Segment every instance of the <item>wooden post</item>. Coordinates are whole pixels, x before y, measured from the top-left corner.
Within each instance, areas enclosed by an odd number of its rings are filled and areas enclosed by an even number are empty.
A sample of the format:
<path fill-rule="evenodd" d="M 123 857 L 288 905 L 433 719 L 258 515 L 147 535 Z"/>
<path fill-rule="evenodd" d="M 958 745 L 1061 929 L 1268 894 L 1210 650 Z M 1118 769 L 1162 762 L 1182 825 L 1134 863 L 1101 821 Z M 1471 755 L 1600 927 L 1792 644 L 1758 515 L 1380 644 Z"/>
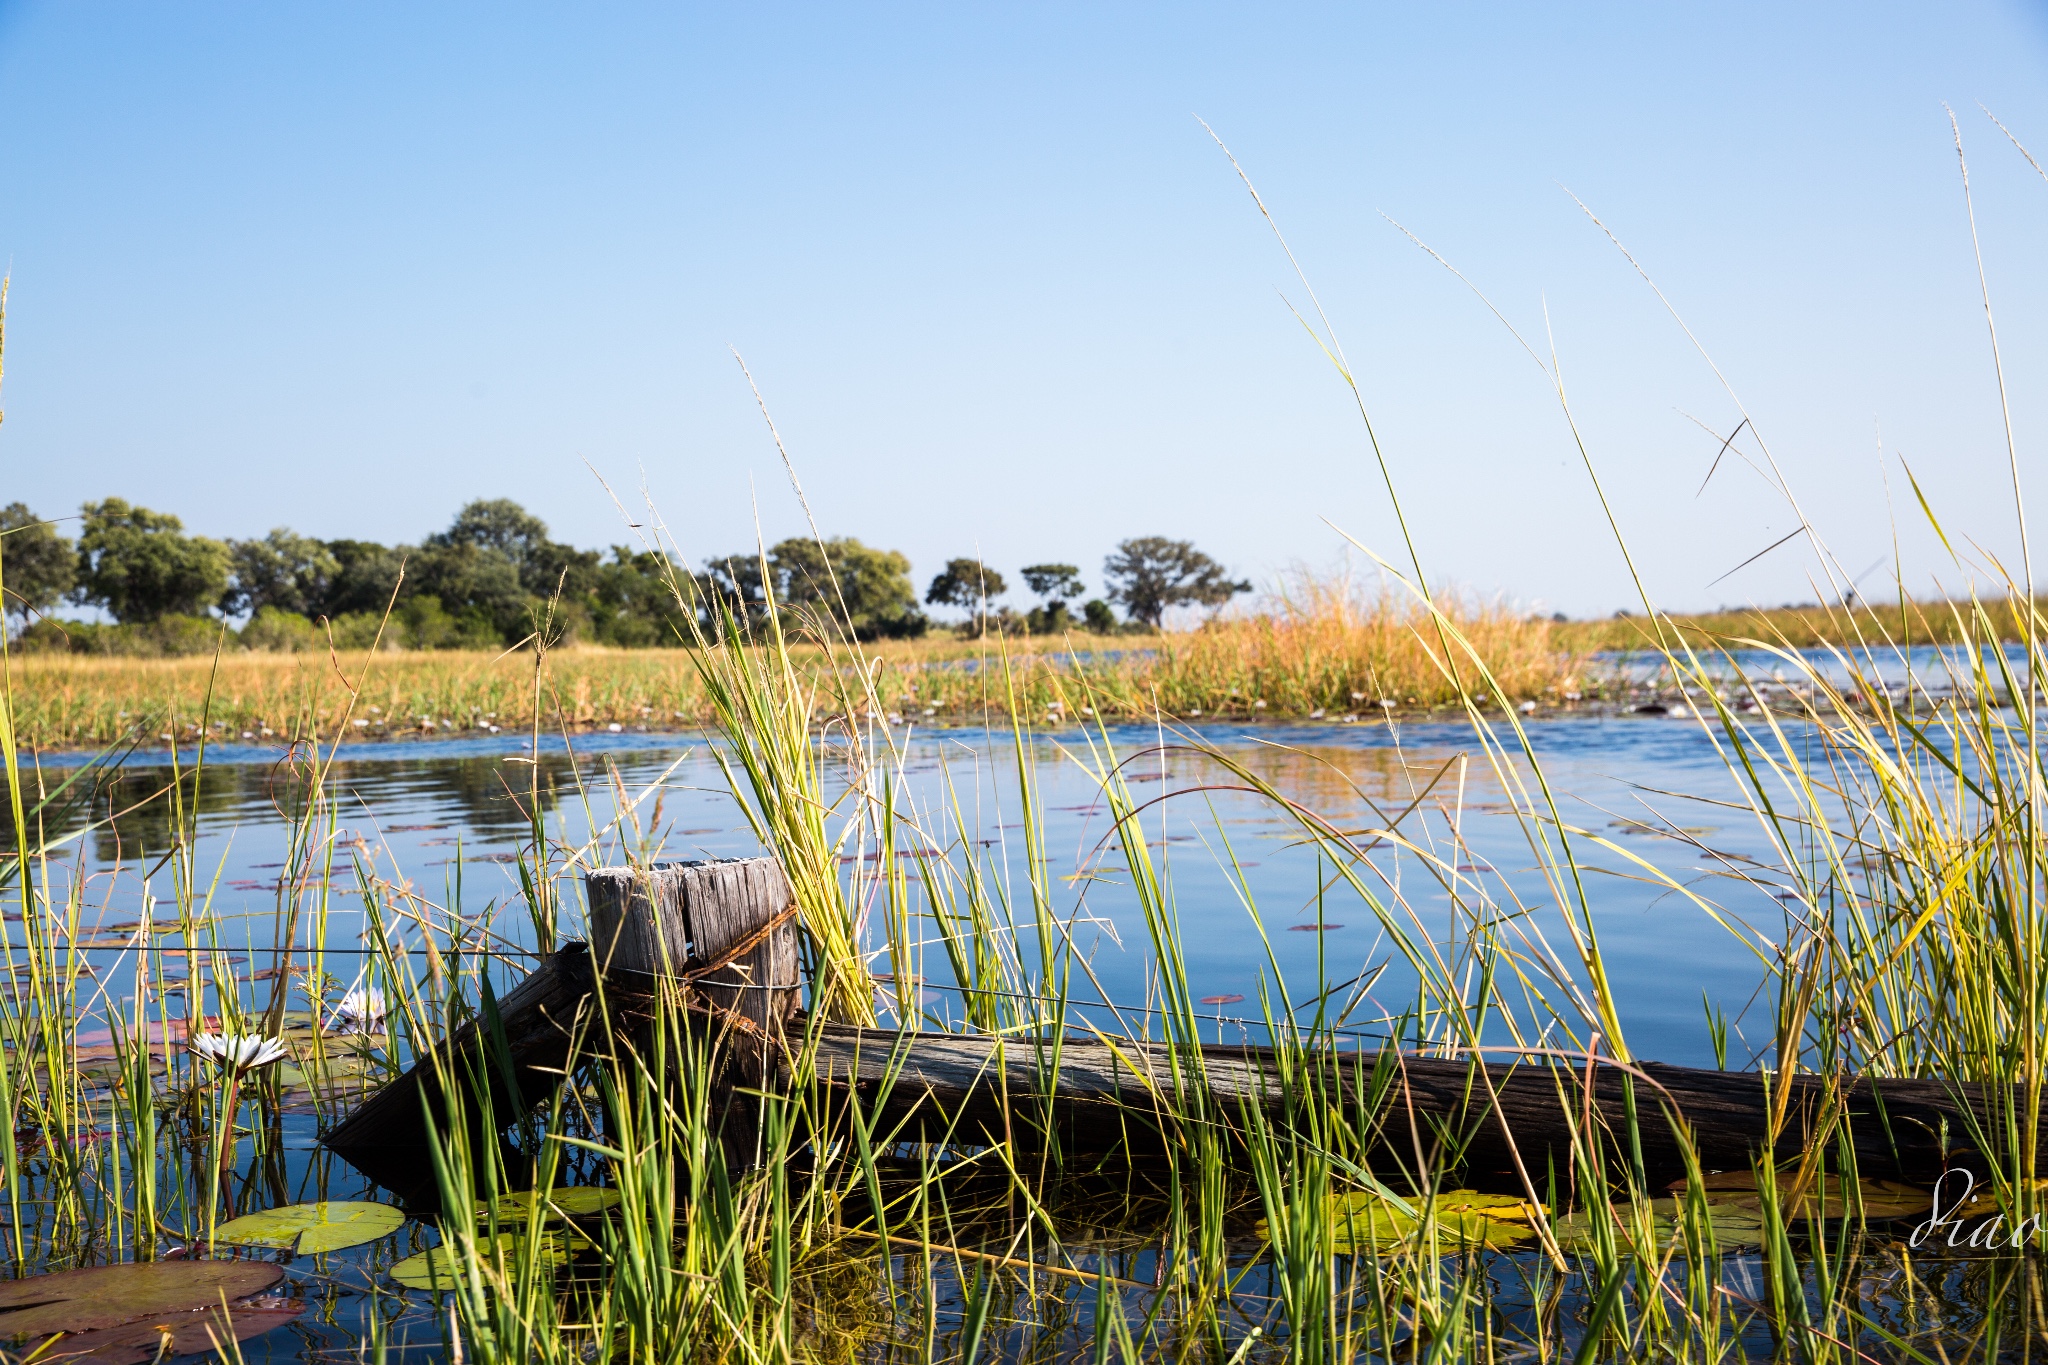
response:
<path fill-rule="evenodd" d="M 731 1054 L 747 1083 L 758 1083 L 775 1062 L 783 1026 L 798 1007 L 800 984 L 794 898 L 781 868 L 773 857 L 659 863 L 643 869 L 603 867 L 586 875 L 594 963 L 607 979 L 629 990 L 648 991 L 660 983 L 681 984 L 686 1004 L 732 1030 Z"/>

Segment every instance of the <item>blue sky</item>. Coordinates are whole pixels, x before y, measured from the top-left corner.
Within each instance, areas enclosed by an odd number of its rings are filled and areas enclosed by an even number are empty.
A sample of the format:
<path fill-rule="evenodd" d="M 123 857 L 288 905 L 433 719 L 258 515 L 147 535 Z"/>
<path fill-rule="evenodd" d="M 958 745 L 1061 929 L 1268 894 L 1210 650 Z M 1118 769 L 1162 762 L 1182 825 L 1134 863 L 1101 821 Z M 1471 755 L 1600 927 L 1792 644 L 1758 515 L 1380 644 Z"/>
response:
<path fill-rule="evenodd" d="M 0 493 L 52 516 L 111 493 L 176 513 L 201 532 L 419 538 L 471 496 L 513 496 L 583 545 L 628 538 L 587 460 L 630 499 L 643 480 L 690 556 L 799 532 L 804 523 L 729 346 L 744 354 L 790 446 L 821 527 L 910 553 L 922 582 L 949 555 L 981 553 L 997 568 L 1068 559 L 1094 584 L 1104 551 L 1128 534 L 1187 536 L 1250 577 L 1340 561 L 1344 531 L 1396 558 L 1398 533 L 1348 395 L 1287 309 L 1303 291 L 1198 116 L 1229 142 L 1279 217 L 1348 350 L 1433 577 L 1547 609 L 1605 613 L 1632 600 L 1624 569 L 1543 375 L 1471 293 L 1386 223 L 1394 217 L 1462 268 L 1541 349 L 1548 321 L 1579 423 L 1655 597 L 1669 607 L 1806 598 L 1815 560 L 1795 544 L 1712 583 L 1798 523 L 1758 476 L 1733 459 L 1698 497 L 1700 478 L 1739 409 L 1659 302 L 1565 192 L 1584 198 L 1644 262 L 1729 379 L 1810 516 L 1853 574 L 1900 546 L 1913 589 L 1952 580 L 1898 473 L 1903 452 L 1957 533 L 2008 556 L 2016 544 L 2002 423 L 1944 100 L 1961 118 L 2024 469 L 2048 455 L 2048 187 L 1979 110 L 1980 101 L 2048 158 L 2048 18 L 2041 5 L 1397 6 L 1228 5 L 814 6 L 231 5 L 0 5 L 0 255 L 12 273 Z"/>

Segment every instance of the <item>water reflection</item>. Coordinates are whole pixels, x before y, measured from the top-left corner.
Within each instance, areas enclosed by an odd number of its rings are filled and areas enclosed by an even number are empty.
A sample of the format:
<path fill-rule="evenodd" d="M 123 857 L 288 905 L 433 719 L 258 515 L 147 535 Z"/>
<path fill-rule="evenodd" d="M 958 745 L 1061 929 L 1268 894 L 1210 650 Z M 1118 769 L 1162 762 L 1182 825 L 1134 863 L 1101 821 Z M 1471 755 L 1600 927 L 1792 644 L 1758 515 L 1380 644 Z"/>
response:
<path fill-rule="evenodd" d="M 534 946 L 534 928 L 518 906 L 521 851 L 530 855 L 536 815 L 557 858 L 572 849 L 589 858 L 739 856 L 761 851 L 703 736 L 627 734 L 548 744 L 536 754 L 515 737 L 354 745 L 341 751 L 329 776 L 344 829 L 336 850 L 328 946 L 355 949 L 366 926 L 355 891 L 358 869 L 443 907 L 486 917 L 507 943 Z M 1179 917 L 1190 981 L 1199 997 L 1257 999 L 1261 974 L 1277 966 L 1294 1001 L 1365 972 L 1391 954 L 1372 910 L 1335 880 L 1288 815 L 1229 772 L 1149 727 L 1129 726 L 1110 735 Z M 1368 886 L 1440 941 L 1464 932 L 1474 904 L 1524 910 L 1560 944 L 1551 892 L 1501 786 L 1463 724 L 1379 724 L 1350 726 L 1215 726 L 1200 733 L 1289 798 L 1346 830 L 1379 829 L 1398 816 L 1410 849 L 1382 842 L 1373 853 Z M 215 747 L 198 775 L 139 759 L 111 774 L 94 800 L 99 824 L 74 854 L 87 925 L 133 923 L 147 898 L 170 895 L 163 857 L 180 807 L 225 940 L 263 969 L 297 887 L 280 882 L 290 815 L 303 797 L 305 756 L 252 746 Z M 1737 793 L 1698 725 L 1666 718 L 1591 717 L 1548 721 L 1532 731 L 1567 820 L 1619 841 L 1739 914 L 1782 922 L 1783 906 L 1730 873 L 1737 860 L 1770 851 L 1739 823 L 1654 791 L 1727 799 Z M 1758 982 L 1754 961 L 1726 930 L 1602 850 L 1581 846 L 1598 921 L 1636 1050 L 1671 1061 L 1706 1062 L 1703 995 L 1737 1018 Z M 1101 760 L 1085 733 L 1041 735 L 1033 753 L 1056 905 L 1107 994 L 1120 1005 L 1146 1005 L 1148 942 L 1092 765 Z M 912 736 L 904 746 L 896 800 L 935 848 L 968 844 L 1015 904 L 1028 904 L 1014 758 L 1007 736 L 950 730 Z M 1397 963 L 1355 1007 L 1360 1021 L 1401 1014 L 1415 985 Z M 937 958 L 922 975 L 925 1009 L 950 1013 Z M 834 770 L 842 813 L 857 798 Z M 1232 1009 L 1217 1008 L 1218 1032 L 1230 1037 Z M 1690 833 L 1683 838 L 1649 837 L 1662 823 Z M 573 872 L 563 889 L 567 906 L 580 903 Z"/>

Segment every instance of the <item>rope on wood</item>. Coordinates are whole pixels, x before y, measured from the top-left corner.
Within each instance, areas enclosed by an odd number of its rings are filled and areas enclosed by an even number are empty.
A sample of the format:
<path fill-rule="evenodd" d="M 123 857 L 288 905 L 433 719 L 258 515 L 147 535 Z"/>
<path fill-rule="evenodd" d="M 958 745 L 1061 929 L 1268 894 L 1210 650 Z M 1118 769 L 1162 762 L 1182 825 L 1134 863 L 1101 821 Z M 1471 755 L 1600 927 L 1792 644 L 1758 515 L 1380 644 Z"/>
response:
<path fill-rule="evenodd" d="M 779 1035 L 763 1028 L 732 1007 L 717 1004 L 687 991 L 688 986 L 714 973 L 734 967 L 739 961 L 762 946 L 777 931 L 791 923 L 800 911 L 795 901 L 767 921 L 760 928 L 727 949 L 715 959 L 678 973 L 663 975 L 626 968 L 609 968 L 605 977 L 642 996 L 659 994 L 689 1011 L 715 1018 L 741 1033 L 778 1048 L 787 1057 L 787 1045 Z M 720 982 L 718 988 L 734 990 L 769 990 L 798 988 L 800 980 L 784 983 Z"/>

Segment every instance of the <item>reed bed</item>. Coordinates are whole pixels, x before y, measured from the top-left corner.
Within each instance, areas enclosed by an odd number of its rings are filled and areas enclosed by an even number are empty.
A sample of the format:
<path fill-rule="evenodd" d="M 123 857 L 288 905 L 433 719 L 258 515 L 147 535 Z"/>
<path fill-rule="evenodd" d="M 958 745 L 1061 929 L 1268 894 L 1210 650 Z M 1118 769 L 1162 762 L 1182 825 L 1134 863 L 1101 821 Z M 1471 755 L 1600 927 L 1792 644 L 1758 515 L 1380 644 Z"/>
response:
<path fill-rule="evenodd" d="M 1574 651 L 1660 651 L 1659 623 L 1697 648 L 1712 649 L 1718 641 L 1760 640 L 1791 648 L 1842 648 L 1864 641 L 1883 641 L 1902 647 L 2025 642 L 2028 622 L 2025 593 L 2017 589 L 1988 600 L 1898 597 L 1887 602 L 1856 598 L 1851 606 L 1836 602 L 1771 608 L 1749 607 L 1680 614 L 1659 613 L 1658 623 L 1641 614 L 1559 623 L 1558 638 Z"/>
<path fill-rule="evenodd" d="M 1451 661 L 1444 656 L 1427 610 L 1393 585 L 1364 587 L 1341 577 L 1298 574 L 1282 583 L 1257 612 L 1158 639 L 1155 655 L 1131 679 L 1132 690 L 1149 690 L 1159 707 L 1175 715 L 1268 713 L 1287 716 L 1379 712 L 1383 709 L 1458 706 L 1462 699 Z M 1499 694 L 1511 702 L 1539 698 L 1554 701 L 1599 689 L 1599 679 L 1587 677 L 1589 662 L 1567 644 L 1563 626 L 1517 611 L 1505 603 L 1447 597 L 1440 609 L 1489 661 Z"/>
<path fill-rule="evenodd" d="M 1099 864 L 1134 904 L 1154 989 L 1129 1012 L 1130 1036 L 1166 1046 L 1172 1079 L 1139 1122 L 1162 1132 L 1163 1158 L 1107 1171 L 1063 1160 L 1030 1096 L 1018 1096 L 1004 1143 L 890 1126 L 884 1094 L 856 1096 L 816 1081 L 800 1031 L 787 1073 L 737 1129 L 723 1095 L 725 1036 L 667 1010 L 631 1037 L 594 1012 L 558 1091 L 539 1112 L 445 1123 L 428 1152 L 443 1209 L 359 1250 L 291 1261 L 307 1321 L 357 1335 L 365 1352 L 428 1347 L 462 1359 L 540 1361 L 1338 1360 L 1999 1358 L 2043 1330 L 2032 1260 L 1903 1247 L 1899 1223 L 1857 1215 L 1858 1176 L 1822 1134 L 1792 1171 L 1761 1170 L 1751 1204 L 1736 1209 L 1697 1172 L 1674 1194 L 1630 1176 L 1630 1130 L 1576 1129 L 1565 1155 L 1482 1197 L 1445 1136 L 1404 1130 L 1385 1053 L 1362 1051 L 1328 980 L 1288 980 L 1271 959 L 1258 1010 L 1283 1099 L 1279 1114 L 1211 1100 L 1169 868 L 1123 775 L 1139 760 L 1096 727 L 1072 755 L 1094 774 L 1117 836 Z M 84 880 L 53 875 L 57 819 L 17 777 L 8 993 L 0 996 L 0 1151 L 12 1183 L 7 1251 L 16 1275 L 199 1251 L 221 1257 L 229 1216 L 323 1195 L 340 1169 L 297 1174 L 286 1152 L 308 1114 L 333 1114 L 503 995 L 529 960 L 513 947 L 522 920 L 539 942 L 582 932 L 573 867 L 647 856 L 622 821 L 573 839 L 536 825 L 515 902 L 472 907 L 457 876 L 432 896 L 339 835 L 321 749 L 299 767 L 273 935 L 294 948 L 284 973 L 259 981 L 234 965 L 191 834 L 205 760 L 182 765 L 158 805 L 170 873 L 158 933 L 139 936 L 132 995 L 85 973 L 92 912 Z M 1724 708 L 1701 720 L 1759 768 L 1758 812 L 1782 820 L 1785 877 L 1807 895 L 1762 957 L 1783 1072 L 1845 1065 L 1986 1080 L 2034 1075 L 2041 926 L 2023 910 L 2033 854 L 2016 849 L 2030 783 L 1985 781 L 2015 757 L 1942 768 L 1958 743 L 1929 745 L 1919 797 L 1888 773 L 1878 721 Z M 816 868 L 804 907 L 813 1020 L 850 1011 L 913 1030 L 969 1028 L 1056 1050 L 1090 977 L 1069 925 L 1084 903 L 1051 876 L 1031 792 L 1032 709 L 1009 707 L 1024 847 L 1014 862 L 979 847 L 957 804 L 917 805 L 887 724 L 845 722 L 876 710 L 872 664 L 856 692 L 812 685 L 788 640 L 749 643 L 730 630 L 695 657 L 731 761 L 732 788 L 787 866 Z M 1597 925 L 1572 888 L 1595 836 L 1557 823 L 1481 646 L 1448 613 L 1426 617 L 1481 747 L 1511 794 L 1562 915 L 1558 949 L 1505 885 L 1453 873 L 1472 854 L 1450 833 L 1344 829 L 1191 735 L 1174 739 L 1267 797 L 1324 858 L 1332 888 L 1383 928 L 1413 1004 L 1375 1027 L 1408 1047 L 1450 1057 L 1490 1044 L 1627 1058 L 1626 1028 L 1605 987 Z M 290 1062 L 244 1077 L 179 1045 L 200 1028 L 280 1040 Z M 1919 695 L 1896 715 L 1983 730 L 1986 712 L 1958 709 L 2013 682 L 1979 674 L 1974 691 Z M 329 898 L 340 883 L 359 893 L 371 935 L 367 957 L 327 957 Z M 390 1004 L 376 1031 L 333 1027 L 345 987 L 371 987 Z M 2030 1207 L 2032 1170 L 2012 1140 L 1994 1206 L 2017 1217 Z M 1452 889 L 1448 907 L 1403 896 L 1389 843 Z M 920 979 L 944 987 L 945 1007 L 908 1006 L 889 983 Z M 1872 851 L 1853 903 L 1840 900 L 1847 862 Z M 1246 933 L 1258 943 L 1268 922 L 1246 887 Z M 561 696 L 549 675 L 575 656 L 541 659 L 539 696 Z M 1567 1110 L 1580 1074 L 1552 1061 Z M 425 1288 L 389 1278 L 426 1256 Z M 1983 943 L 2020 970 L 1979 971 Z M 2021 1138 L 2038 1104 L 1999 1115 Z M 505 1126 L 509 1148 L 471 1138 Z"/>
<path fill-rule="evenodd" d="M 877 642 L 826 648 L 811 635 L 788 650 L 797 673 L 855 713 L 867 707 L 900 723 L 951 724 L 1001 718 L 1012 704 L 1031 714 L 1146 718 L 1156 713 L 1287 717 L 1381 711 L 1382 700 L 1404 708 L 1456 705 L 1457 696 L 1416 627 L 1424 620 L 1393 593 L 1362 593 L 1343 583 L 1304 578 L 1290 584 L 1259 613 L 1159 635 Z M 229 651 L 216 658 L 131 659 L 43 653 L 17 655 L 20 743 L 31 749 L 85 748 L 137 738 L 147 745 L 197 736 L 202 709 L 214 738 L 279 741 L 330 731 L 344 709 L 361 735 L 390 737 L 530 729 L 538 716 L 550 727 L 660 730 L 713 724 L 718 708 L 690 648 L 630 650 L 576 647 L 550 651 L 550 668 L 537 688 L 533 654 L 452 651 L 292 654 Z M 1548 699 L 1600 686 L 1552 623 L 1519 616 L 1502 605 L 1477 604 L 1453 609 L 1462 626 L 1502 661 L 1500 682 L 1509 700 Z"/>

